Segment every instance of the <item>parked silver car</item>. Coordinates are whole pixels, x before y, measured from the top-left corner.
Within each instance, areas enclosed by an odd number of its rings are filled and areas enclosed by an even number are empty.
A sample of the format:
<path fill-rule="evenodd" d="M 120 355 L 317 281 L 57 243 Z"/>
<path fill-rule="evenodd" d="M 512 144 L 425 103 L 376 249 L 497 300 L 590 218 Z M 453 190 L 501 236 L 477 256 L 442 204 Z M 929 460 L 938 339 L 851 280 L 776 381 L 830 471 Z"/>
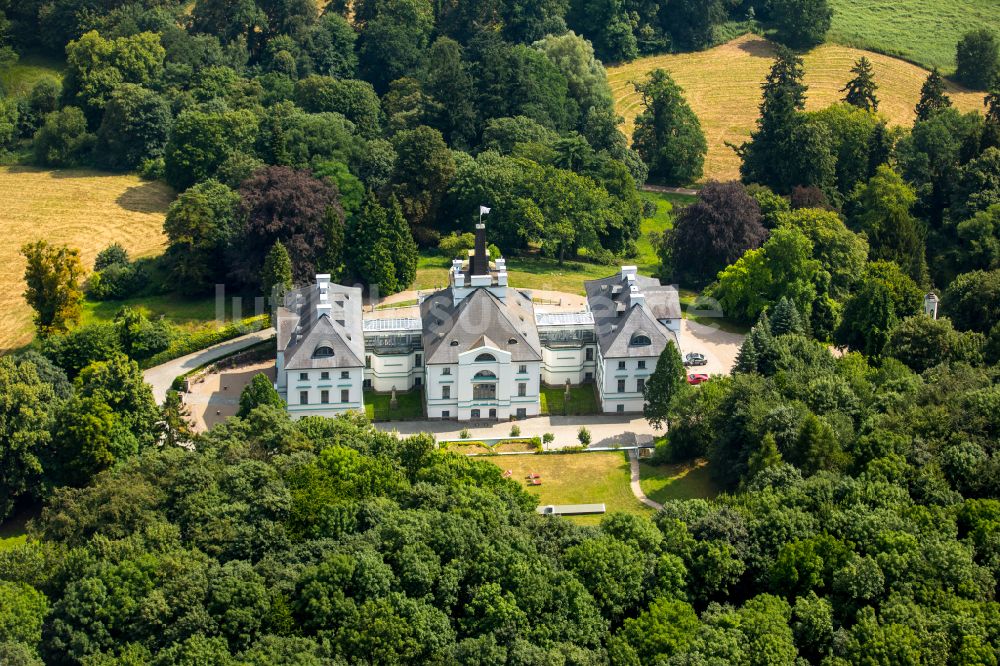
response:
<path fill-rule="evenodd" d="M 684 366 L 702 366 L 707 365 L 708 362 L 704 355 L 700 353 L 696 353 L 692 352 L 685 355 L 684 360 Z"/>

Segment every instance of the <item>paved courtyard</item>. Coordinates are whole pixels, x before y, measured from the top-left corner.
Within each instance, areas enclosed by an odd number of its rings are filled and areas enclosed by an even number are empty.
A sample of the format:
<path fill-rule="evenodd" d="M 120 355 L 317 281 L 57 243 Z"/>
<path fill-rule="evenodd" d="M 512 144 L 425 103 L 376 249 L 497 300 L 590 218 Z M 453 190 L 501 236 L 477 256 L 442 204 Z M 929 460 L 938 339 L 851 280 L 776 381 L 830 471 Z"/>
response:
<path fill-rule="evenodd" d="M 221 422 L 236 415 L 239 408 L 239 400 L 243 390 L 256 374 L 266 374 L 273 382 L 275 378 L 275 367 L 273 359 L 253 364 L 202 375 L 190 385 L 190 393 L 182 394 L 184 402 L 190 410 L 193 424 L 196 432 L 204 432 Z"/>

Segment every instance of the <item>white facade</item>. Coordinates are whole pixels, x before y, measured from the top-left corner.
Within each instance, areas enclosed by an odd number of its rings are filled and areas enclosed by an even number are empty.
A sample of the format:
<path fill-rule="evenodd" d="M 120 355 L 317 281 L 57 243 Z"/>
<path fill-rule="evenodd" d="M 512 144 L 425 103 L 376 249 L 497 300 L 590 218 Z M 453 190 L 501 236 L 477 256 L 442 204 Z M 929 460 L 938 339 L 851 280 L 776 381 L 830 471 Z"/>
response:
<path fill-rule="evenodd" d="M 360 306 L 360 291 L 329 284 L 328 276 L 317 276 L 317 283 L 293 292 L 278 313 L 277 386 L 293 418 L 315 415 L 332 416 L 349 411 L 364 411 L 364 392 L 390 393 L 423 390 L 426 418 L 466 421 L 515 419 L 540 415 L 542 387 L 593 385 L 603 413 L 639 413 L 644 407 L 644 388 L 666 343 L 677 344 L 681 325 L 677 290 L 637 274 L 633 267 L 623 267 L 620 274 L 586 283 L 587 303 L 582 311 L 536 311 L 531 294 L 509 287 L 503 259 L 489 264 L 483 229 L 477 227 L 477 249 L 467 262 L 453 262 L 450 287 L 429 295 L 416 306 L 368 315 Z"/>
<path fill-rule="evenodd" d="M 503 420 L 536 416 L 540 414 L 540 362 L 513 362 L 509 352 L 485 346 L 460 354 L 457 363 L 432 365 L 427 368 L 427 414 L 429 418 L 468 420 Z"/>
<path fill-rule="evenodd" d="M 289 371 L 285 373 L 287 385 L 285 392 L 288 411 L 293 418 L 300 418 L 304 416 L 332 416 L 349 411 L 364 411 L 363 392 L 363 370 L 359 368 L 342 369 Z"/>

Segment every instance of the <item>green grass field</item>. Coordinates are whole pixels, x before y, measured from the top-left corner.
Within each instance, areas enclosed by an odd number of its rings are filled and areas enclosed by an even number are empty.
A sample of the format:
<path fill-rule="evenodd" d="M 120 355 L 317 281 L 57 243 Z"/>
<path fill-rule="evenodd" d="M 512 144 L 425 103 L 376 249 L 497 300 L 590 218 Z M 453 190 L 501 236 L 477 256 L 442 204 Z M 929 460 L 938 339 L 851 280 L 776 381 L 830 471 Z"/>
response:
<path fill-rule="evenodd" d="M 653 465 L 640 461 L 640 484 L 647 497 L 661 504 L 670 500 L 703 499 L 715 497 L 720 491 L 711 478 L 707 464 L 704 460 L 693 463 L 668 465 Z"/>
<path fill-rule="evenodd" d="M 599 412 L 595 391 L 593 385 L 584 385 L 570 388 L 569 411 L 566 412 L 565 387 L 542 387 L 540 395 L 541 415 L 588 415 L 595 414 Z"/>
<path fill-rule="evenodd" d="M 528 492 L 538 497 L 541 504 L 605 503 L 608 513 L 617 511 L 650 516 L 654 512 L 639 502 L 631 492 L 629 464 L 625 452 L 599 452 L 593 453 L 529 455 L 483 458 L 506 470 L 511 470 L 513 479 L 523 484 Z M 571 520 L 583 524 L 598 524 L 602 516 L 575 516 Z M 543 483 L 539 486 L 528 486 L 526 477 L 531 473 L 539 474 Z"/>
<path fill-rule="evenodd" d="M 947 73 L 953 72 L 955 65 L 955 48 L 958 41 L 965 33 L 985 26 L 1000 34 L 1000 4 L 995 0 L 829 0 L 834 11 L 833 24 L 827 40 L 848 46 L 866 49 L 902 58 L 927 67 L 938 67 Z"/>
<path fill-rule="evenodd" d="M 82 323 L 86 324 L 112 321 L 121 308 L 127 306 L 141 310 L 151 319 L 165 318 L 172 324 L 183 330 L 191 331 L 216 327 L 216 305 L 214 297 L 189 299 L 173 294 L 133 298 L 121 301 L 84 301 Z M 232 300 L 227 298 L 225 315 L 228 320 L 232 315 Z M 242 315 L 249 316 L 253 314 L 251 301 L 243 310 Z"/>
<path fill-rule="evenodd" d="M 9 67 L 0 68 L 0 87 L 8 95 L 14 97 L 28 95 L 36 83 L 46 78 L 58 82 L 62 82 L 64 62 L 47 57 L 34 55 L 26 55 L 19 58 L 18 62 Z"/>
<path fill-rule="evenodd" d="M 375 393 L 368 391 L 364 392 L 365 412 L 369 419 L 373 421 L 397 421 L 417 419 L 423 418 L 423 392 L 419 389 L 415 389 L 408 392 L 397 392 L 397 406 L 396 410 L 390 410 L 391 393 Z"/>

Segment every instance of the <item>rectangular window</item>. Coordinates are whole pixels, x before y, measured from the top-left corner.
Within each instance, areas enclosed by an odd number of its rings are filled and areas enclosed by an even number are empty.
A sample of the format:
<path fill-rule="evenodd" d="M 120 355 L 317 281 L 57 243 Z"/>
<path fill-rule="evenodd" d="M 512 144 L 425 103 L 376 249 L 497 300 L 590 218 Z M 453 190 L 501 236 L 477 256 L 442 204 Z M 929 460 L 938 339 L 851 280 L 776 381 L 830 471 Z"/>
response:
<path fill-rule="evenodd" d="M 646 362 L 645 360 L 641 360 L 639 361 L 638 362 L 638 369 L 645 369 L 646 367 Z"/>
<path fill-rule="evenodd" d="M 624 361 L 619 361 L 618 364 L 618 370 L 622 370 L 626 369 L 626 362 Z"/>
<path fill-rule="evenodd" d="M 303 372 L 299 374 L 299 380 L 302 381 L 308 381 L 309 377 L 308 378 L 308 373 L 304 372 Z"/>
<path fill-rule="evenodd" d="M 321 380 L 329 380 L 330 376 L 329 372 L 321 372 Z"/>
<path fill-rule="evenodd" d="M 366 368 L 371 369 L 372 365 L 372 358 L 370 355 L 366 356 Z"/>
<path fill-rule="evenodd" d="M 618 404 L 617 407 L 617 412 L 620 413 L 624 413 L 624 405 L 622 404 Z"/>
<path fill-rule="evenodd" d="M 526 392 L 527 386 L 525 383 L 519 383 L 518 386 L 518 396 L 520 397 L 524 397 L 526 396 Z"/>
<path fill-rule="evenodd" d="M 481 414 L 480 410 L 478 409 L 472 409 L 470 413 L 470 418 L 473 419 L 479 419 Z"/>
<path fill-rule="evenodd" d="M 342 380 L 345 380 L 350 379 L 350 372 L 348 371 L 342 371 L 340 376 Z"/>
<path fill-rule="evenodd" d="M 422 367 L 422 355 L 420 354 L 416 354 L 414 364 L 416 368 Z"/>
<path fill-rule="evenodd" d="M 442 399 L 446 399 L 446 400 L 451 398 L 451 390 L 450 392 L 451 387 L 449 386 L 446 386 L 442 387 Z"/>
<path fill-rule="evenodd" d="M 637 381 L 637 392 L 641 393 L 644 391 L 645 385 L 645 379 L 643 378 L 638 378 Z"/>
<path fill-rule="evenodd" d="M 442 375 L 445 376 L 450 376 L 451 374 L 451 368 L 449 367 L 444 367 L 442 371 Z"/>
<path fill-rule="evenodd" d="M 517 408 L 516 412 L 516 416 L 519 420 L 520 419 L 526 418 L 526 408 Z"/>
<path fill-rule="evenodd" d="M 309 392 L 307 391 L 300 391 L 300 404 L 301 404 L 305 405 L 309 403 Z"/>
<path fill-rule="evenodd" d="M 450 411 L 448 410 L 443 410 L 442 413 L 442 419 L 446 419 L 450 418 Z"/>
<path fill-rule="evenodd" d="M 587 346 L 585 354 L 586 360 L 587 361 L 593 361 L 594 356 L 593 349 L 594 348 L 588 347 Z"/>
<path fill-rule="evenodd" d="M 626 392 L 625 391 L 625 387 L 626 381 L 623 379 L 619 379 L 617 383 L 617 392 L 622 393 Z"/>
<path fill-rule="evenodd" d="M 350 393 L 349 389 L 341 389 L 341 398 L 340 402 L 345 403 L 350 402 Z"/>
<path fill-rule="evenodd" d="M 525 365 L 520 365 L 519 368 L 519 374 L 526 374 L 527 372 L 527 366 Z"/>
<path fill-rule="evenodd" d="M 328 404 L 330 400 L 329 399 L 329 391 L 327 390 L 323 390 L 321 391 L 321 395 L 320 402 L 323 404 Z"/>

